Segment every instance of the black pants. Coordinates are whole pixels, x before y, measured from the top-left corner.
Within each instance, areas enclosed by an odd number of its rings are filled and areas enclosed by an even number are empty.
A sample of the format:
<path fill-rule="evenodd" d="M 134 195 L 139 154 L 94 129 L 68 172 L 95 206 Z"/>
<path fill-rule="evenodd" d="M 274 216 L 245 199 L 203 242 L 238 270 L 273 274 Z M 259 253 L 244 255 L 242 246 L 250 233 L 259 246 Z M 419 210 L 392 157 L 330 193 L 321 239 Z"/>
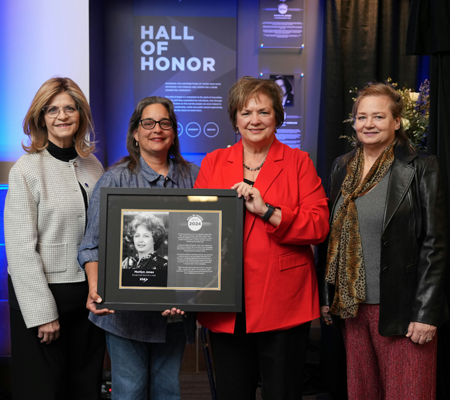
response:
<path fill-rule="evenodd" d="M 60 337 L 48 345 L 39 343 L 41 339 L 37 338 L 38 328 L 27 329 L 20 311 L 10 308 L 12 356 L 12 383 L 13 399 L 18 400 L 73 400 L 96 400 L 101 398 L 101 383 L 105 346 L 104 331 L 92 324 L 88 319 L 88 310 L 84 307 L 63 313 L 59 318 L 60 328 Z"/>
<path fill-rule="evenodd" d="M 310 322 L 286 330 L 246 334 L 237 325 L 235 334 L 230 334 L 209 332 L 216 375 L 217 400 L 255 400 L 256 392 L 259 377 L 261 374 L 262 390 L 262 396 L 264 400 L 297 400 L 302 398 L 302 380 L 310 327 Z"/>

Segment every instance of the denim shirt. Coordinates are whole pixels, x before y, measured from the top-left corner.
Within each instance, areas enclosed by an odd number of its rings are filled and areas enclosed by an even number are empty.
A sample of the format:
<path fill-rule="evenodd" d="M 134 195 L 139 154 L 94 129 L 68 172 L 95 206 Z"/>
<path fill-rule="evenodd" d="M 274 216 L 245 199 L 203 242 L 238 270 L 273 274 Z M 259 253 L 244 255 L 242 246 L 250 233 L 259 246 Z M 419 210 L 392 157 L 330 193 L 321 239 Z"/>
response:
<path fill-rule="evenodd" d="M 141 157 L 139 171 L 135 173 L 129 170 L 126 163 L 118 165 L 110 169 L 100 178 L 95 187 L 88 207 L 88 225 L 78 253 L 78 262 L 83 269 L 86 262 L 98 262 L 100 199 L 100 187 L 109 187 L 152 188 L 193 188 L 200 167 L 191 164 L 186 176 L 182 176 L 179 166 L 170 160 L 169 172 L 166 177 L 155 172 Z M 142 311 L 118 311 L 106 316 L 98 316 L 90 313 L 89 318 L 95 325 L 115 335 L 134 340 L 156 343 L 165 342 L 167 318 L 162 316 L 160 312 Z M 187 341 L 191 343 L 195 341 L 195 313 L 190 313 L 183 319 Z"/>

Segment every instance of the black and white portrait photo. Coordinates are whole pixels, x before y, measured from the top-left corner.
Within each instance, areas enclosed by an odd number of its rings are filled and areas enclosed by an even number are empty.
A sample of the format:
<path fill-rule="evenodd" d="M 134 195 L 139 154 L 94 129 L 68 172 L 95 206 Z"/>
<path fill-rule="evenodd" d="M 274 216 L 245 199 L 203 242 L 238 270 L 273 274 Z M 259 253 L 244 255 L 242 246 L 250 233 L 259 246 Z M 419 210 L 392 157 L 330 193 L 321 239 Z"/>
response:
<path fill-rule="evenodd" d="M 168 265 L 168 234 L 169 212 L 124 211 L 122 223 L 122 287 L 167 287 Z"/>
<path fill-rule="evenodd" d="M 294 75 L 270 75 L 270 79 L 274 80 L 278 85 L 282 89 L 283 93 L 282 103 L 283 107 L 289 107 L 294 105 Z"/>

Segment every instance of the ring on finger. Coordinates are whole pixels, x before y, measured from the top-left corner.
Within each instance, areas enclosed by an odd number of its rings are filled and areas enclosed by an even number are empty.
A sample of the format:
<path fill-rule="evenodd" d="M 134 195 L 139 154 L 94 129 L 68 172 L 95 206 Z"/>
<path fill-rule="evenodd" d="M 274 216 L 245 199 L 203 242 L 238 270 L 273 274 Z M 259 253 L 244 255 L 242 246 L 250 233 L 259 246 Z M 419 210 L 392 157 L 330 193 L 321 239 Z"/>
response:
<path fill-rule="evenodd" d="M 432 338 L 428 338 L 427 337 L 426 342 L 428 342 L 432 341 Z"/>

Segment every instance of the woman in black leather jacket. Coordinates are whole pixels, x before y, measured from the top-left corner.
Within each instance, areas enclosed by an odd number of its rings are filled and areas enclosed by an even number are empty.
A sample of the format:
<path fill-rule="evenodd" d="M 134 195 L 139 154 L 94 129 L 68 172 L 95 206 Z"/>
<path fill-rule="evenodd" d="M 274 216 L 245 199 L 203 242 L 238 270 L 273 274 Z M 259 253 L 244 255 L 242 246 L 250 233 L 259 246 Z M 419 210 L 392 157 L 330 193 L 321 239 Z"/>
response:
<path fill-rule="evenodd" d="M 329 186 L 331 234 L 319 248 L 318 274 L 321 282 L 321 314 L 325 323 L 330 324 L 331 320 L 342 329 L 347 355 L 347 382 L 349 399 L 435 399 L 437 329 L 447 317 L 443 290 L 446 259 L 446 213 L 441 179 L 437 158 L 411 147 L 401 124 L 403 105 L 402 97 L 388 84 L 370 84 L 359 92 L 353 108 L 354 127 L 357 133 L 357 148 L 334 162 Z"/>

